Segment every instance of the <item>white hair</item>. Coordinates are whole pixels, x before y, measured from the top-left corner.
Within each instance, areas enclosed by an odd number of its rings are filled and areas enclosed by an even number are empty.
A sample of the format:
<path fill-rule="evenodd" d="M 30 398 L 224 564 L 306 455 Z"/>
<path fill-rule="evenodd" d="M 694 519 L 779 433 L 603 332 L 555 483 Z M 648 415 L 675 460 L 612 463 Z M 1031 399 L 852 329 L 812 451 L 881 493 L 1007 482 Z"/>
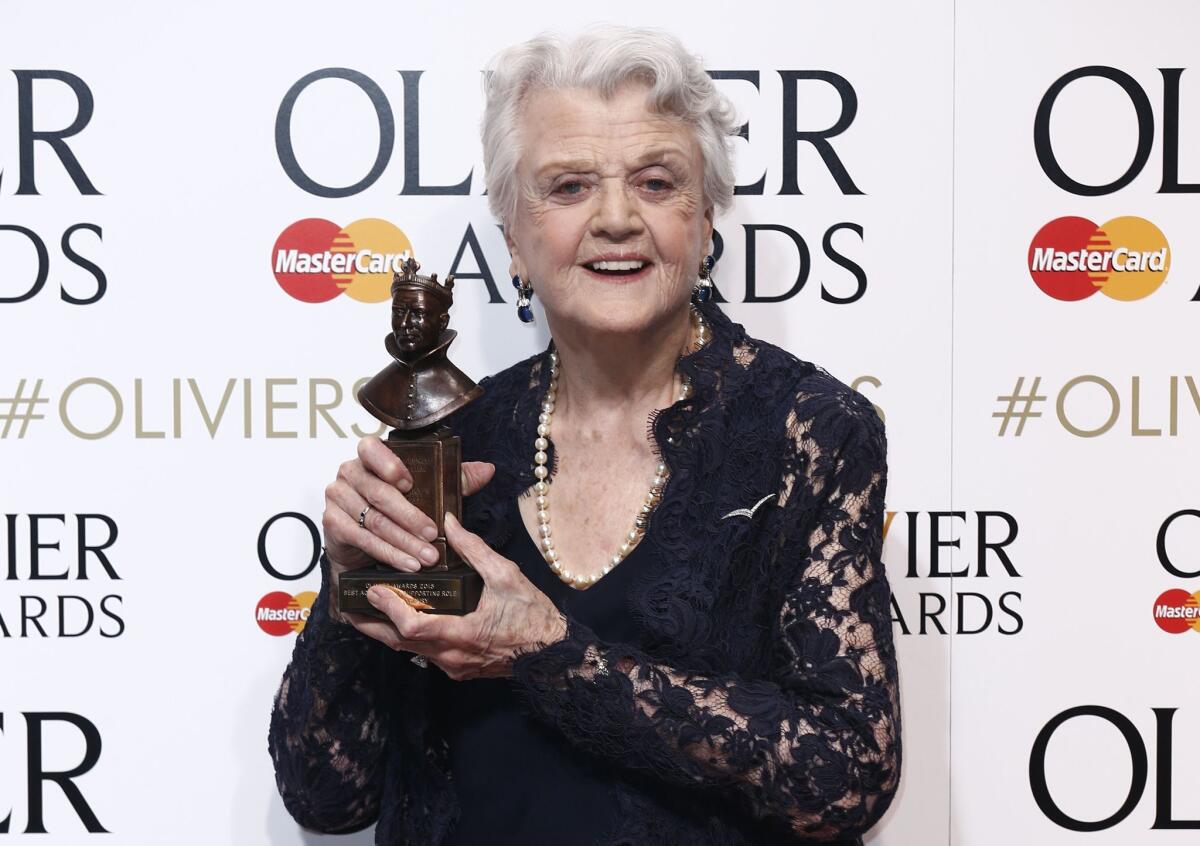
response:
<path fill-rule="evenodd" d="M 720 211 L 727 211 L 733 200 L 734 176 L 731 141 L 739 126 L 730 100 L 717 90 L 698 56 L 690 53 L 676 37 L 660 30 L 614 26 L 597 26 L 570 40 L 554 34 L 543 34 L 501 51 L 489 64 L 484 74 L 486 102 L 481 131 L 489 206 L 494 215 L 507 226 L 515 213 L 518 194 L 515 171 L 522 152 L 519 136 L 520 109 L 532 90 L 575 88 L 590 90 L 607 99 L 625 84 L 632 81 L 647 84 L 649 106 L 658 113 L 679 118 L 692 128 L 702 153 L 704 197 Z"/>

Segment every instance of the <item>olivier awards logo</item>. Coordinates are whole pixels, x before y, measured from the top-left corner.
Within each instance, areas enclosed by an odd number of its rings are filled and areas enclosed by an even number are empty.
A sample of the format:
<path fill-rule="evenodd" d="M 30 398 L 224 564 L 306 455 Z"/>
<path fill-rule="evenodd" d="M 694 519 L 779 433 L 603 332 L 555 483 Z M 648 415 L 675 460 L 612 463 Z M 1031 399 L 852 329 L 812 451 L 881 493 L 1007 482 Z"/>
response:
<path fill-rule="evenodd" d="M 1115 300 L 1132 301 L 1149 296 L 1163 284 L 1170 267 L 1170 249 L 1164 234 L 1151 222 L 1137 216 L 1124 216 L 1112 219 L 1100 226 L 1083 217 L 1060 217 L 1044 225 L 1033 238 L 1028 251 L 1028 267 L 1033 280 L 1042 291 L 1053 298 L 1065 301 L 1083 300 L 1099 291 Z"/>
<path fill-rule="evenodd" d="M 404 259 L 412 253 L 412 245 L 405 233 L 390 222 L 375 218 L 362 219 L 343 227 L 325 219 L 309 218 L 295 222 L 282 231 L 273 248 L 271 262 L 276 281 L 285 292 L 297 300 L 312 303 L 327 302 L 344 293 L 352 299 L 368 304 L 391 299 L 390 287 L 393 274 L 400 271 Z"/>

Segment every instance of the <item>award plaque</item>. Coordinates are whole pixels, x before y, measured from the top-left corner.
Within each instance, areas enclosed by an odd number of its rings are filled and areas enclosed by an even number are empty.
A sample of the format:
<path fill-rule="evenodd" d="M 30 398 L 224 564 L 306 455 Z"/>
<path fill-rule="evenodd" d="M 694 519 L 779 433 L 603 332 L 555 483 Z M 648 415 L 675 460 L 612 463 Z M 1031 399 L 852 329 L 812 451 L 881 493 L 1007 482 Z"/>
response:
<path fill-rule="evenodd" d="M 461 439 L 438 422 L 482 394 L 482 389 L 448 360 L 445 352 L 457 333 L 447 328 L 453 296 L 453 275 L 440 284 L 436 275 L 418 275 L 420 265 L 410 256 L 392 280 L 392 329 L 384 343 L 393 360 L 357 393 L 358 402 L 373 416 L 393 428 L 384 442 L 406 464 L 414 485 L 404 496 L 435 523 L 439 536 L 429 543 L 439 552 L 439 561 L 410 574 L 380 563 L 340 574 L 337 590 L 339 611 L 385 617 L 367 601 L 367 589 L 377 584 L 394 591 L 412 607 L 427 613 L 464 614 L 476 609 L 482 588 L 482 579 L 445 541 L 444 514 L 448 512 L 462 519 Z"/>

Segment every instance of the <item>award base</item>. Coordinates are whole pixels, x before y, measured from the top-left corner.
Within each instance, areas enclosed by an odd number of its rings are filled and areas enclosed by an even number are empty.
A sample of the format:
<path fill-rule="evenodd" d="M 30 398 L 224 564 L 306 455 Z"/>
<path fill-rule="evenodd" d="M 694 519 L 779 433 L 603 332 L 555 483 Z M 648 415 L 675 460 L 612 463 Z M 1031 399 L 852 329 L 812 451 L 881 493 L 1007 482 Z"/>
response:
<path fill-rule="evenodd" d="M 344 613 L 358 613 L 381 618 L 386 616 L 371 605 L 366 595 L 371 586 L 381 585 L 394 591 L 411 606 L 424 613 L 462 615 L 477 608 L 483 585 L 482 577 L 468 566 L 451 570 L 436 570 L 414 573 L 405 573 L 386 566 L 375 565 L 343 573 L 339 580 L 339 608 Z"/>
<path fill-rule="evenodd" d="M 392 431 L 384 442 L 404 463 L 413 478 L 413 486 L 405 497 L 435 523 L 439 537 L 429 542 L 439 553 L 439 561 L 418 572 L 408 573 L 380 564 L 342 573 L 337 587 L 338 609 L 346 613 L 359 613 L 381 618 L 387 617 L 374 608 L 365 595 L 372 585 L 380 584 L 397 592 L 410 606 L 426 613 L 443 614 L 465 614 L 475 610 L 482 590 L 482 578 L 462 560 L 447 543 L 445 537 L 444 515 L 448 512 L 461 519 L 462 506 L 461 473 L 461 439 L 444 426 L 434 430 Z"/>

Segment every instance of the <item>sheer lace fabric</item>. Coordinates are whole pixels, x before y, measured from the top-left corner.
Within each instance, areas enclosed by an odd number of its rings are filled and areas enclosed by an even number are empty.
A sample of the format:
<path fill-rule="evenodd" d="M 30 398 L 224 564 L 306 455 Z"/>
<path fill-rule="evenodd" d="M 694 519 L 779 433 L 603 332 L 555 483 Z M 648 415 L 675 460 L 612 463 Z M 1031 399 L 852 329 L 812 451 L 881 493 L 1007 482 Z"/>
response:
<path fill-rule="evenodd" d="M 693 396 L 653 416 L 649 433 L 672 474 L 643 542 L 654 546 L 656 566 L 639 575 L 629 603 L 649 635 L 639 644 L 605 643 L 570 616 L 565 640 L 517 658 L 513 680 L 534 716 L 557 728 L 579 749 L 612 765 L 627 812 L 602 842 L 854 842 L 883 815 L 897 790 L 901 761 L 898 679 L 890 616 L 890 589 L 880 556 L 887 470 L 884 425 L 867 399 L 814 365 L 752 338 L 710 303 L 703 307 L 714 333 L 709 345 L 680 359 L 680 368 L 693 379 Z M 427 717 L 428 677 L 407 660 L 328 617 L 328 589 L 324 583 L 276 698 L 269 741 L 283 803 L 303 826 L 324 831 L 352 831 L 378 819 L 377 843 L 437 843 L 453 823 L 457 807 L 444 744 Z M 496 479 L 465 506 L 465 523 L 494 545 L 505 541 L 512 500 L 535 482 L 527 450 L 548 378 L 544 352 L 483 381 L 486 395 L 450 419 L 469 458 L 495 462 Z"/>

